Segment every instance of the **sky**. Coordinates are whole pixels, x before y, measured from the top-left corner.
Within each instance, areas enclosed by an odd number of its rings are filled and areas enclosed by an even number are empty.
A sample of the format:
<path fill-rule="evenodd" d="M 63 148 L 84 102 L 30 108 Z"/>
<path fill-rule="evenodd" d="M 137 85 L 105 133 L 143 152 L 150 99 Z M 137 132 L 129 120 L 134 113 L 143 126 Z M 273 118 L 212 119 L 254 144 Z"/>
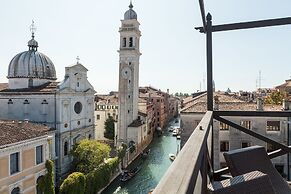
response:
<path fill-rule="evenodd" d="M 27 0 L 23 1 L 15 0 L 1 1 L 0 14 L 1 27 L 0 34 L 0 82 L 7 82 L 7 77 L 8 66 L 12 58 L 17 54 L 28 49 L 27 43 L 31 38 L 29 27 L 33 19 L 37 28 L 35 38 L 39 44 L 38 51 L 48 56 L 53 62 L 56 69 L 58 81 L 63 80 L 65 67 L 76 63 L 76 57 L 80 56 L 80 61 L 88 70 L 88 79 L 98 93 L 103 94 L 113 91 L 117 91 L 118 86 L 119 58 L 117 51 L 119 47 L 119 29 L 124 13 L 128 10 L 129 0 Z M 205 35 L 193 29 L 202 25 L 198 0 L 133 0 L 134 9 L 137 13 L 142 34 L 140 48 L 142 55 L 140 59 L 140 86 L 152 86 L 163 90 L 170 89 L 170 93 L 180 92 L 189 93 L 205 89 L 206 71 Z M 259 71 L 261 71 L 261 87 L 271 88 L 283 83 L 291 77 L 291 25 L 275 27 L 225 32 L 217 32 L 213 34 L 213 64 L 214 78 L 216 90 L 225 91 L 228 87 L 233 91 L 245 90 L 254 91 L 259 85 Z M 206 12 L 210 12 L 213 17 L 213 25 L 283 17 L 291 17 L 291 0 L 270 1 L 262 0 L 204 0 Z"/>

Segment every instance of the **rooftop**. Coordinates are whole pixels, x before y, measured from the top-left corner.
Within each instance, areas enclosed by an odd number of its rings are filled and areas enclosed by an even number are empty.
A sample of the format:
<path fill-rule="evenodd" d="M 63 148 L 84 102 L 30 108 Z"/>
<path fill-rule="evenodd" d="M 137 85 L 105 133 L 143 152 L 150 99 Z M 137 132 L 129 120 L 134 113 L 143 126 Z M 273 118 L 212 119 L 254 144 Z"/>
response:
<path fill-rule="evenodd" d="M 0 145 L 1 147 L 7 145 L 27 140 L 39 137 L 46 135 L 48 135 L 48 132 L 51 131 L 51 128 L 47 126 L 24 121 L 0 120 Z"/>
<path fill-rule="evenodd" d="M 0 93 L 3 94 L 14 94 L 20 93 L 40 94 L 38 93 L 45 94 L 49 94 L 54 93 L 58 90 L 57 89 L 59 82 L 49 82 L 40 86 L 27 88 L 19 89 L 9 89 L 7 83 L 0 83 Z"/>

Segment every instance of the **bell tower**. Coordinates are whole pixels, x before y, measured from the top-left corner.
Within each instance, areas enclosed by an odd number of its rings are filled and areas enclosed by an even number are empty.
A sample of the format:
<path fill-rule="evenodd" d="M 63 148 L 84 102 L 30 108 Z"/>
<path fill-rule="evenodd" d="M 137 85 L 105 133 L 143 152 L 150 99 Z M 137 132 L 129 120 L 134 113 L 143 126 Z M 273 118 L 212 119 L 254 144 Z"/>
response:
<path fill-rule="evenodd" d="M 119 28 L 120 38 L 119 59 L 119 88 L 118 92 L 119 104 L 118 125 L 117 138 L 117 144 L 121 145 L 122 142 L 127 143 L 128 131 L 128 127 L 132 122 L 138 118 L 138 108 L 139 86 L 139 59 L 141 54 L 139 50 L 139 43 L 141 35 L 139 28 L 139 23 L 137 20 L 137 15 L 133 8 L 132 2 L 130 3 L 129 8 L 124 14 L 124 18 L 121 22 L 121 27 Z"/>

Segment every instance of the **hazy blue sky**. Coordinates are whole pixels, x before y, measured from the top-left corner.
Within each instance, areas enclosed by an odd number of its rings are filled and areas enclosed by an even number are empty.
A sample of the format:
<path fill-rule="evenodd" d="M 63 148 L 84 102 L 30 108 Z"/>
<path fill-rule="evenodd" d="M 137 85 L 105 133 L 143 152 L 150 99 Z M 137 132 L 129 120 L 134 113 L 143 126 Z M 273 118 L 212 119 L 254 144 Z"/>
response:
<path fill-rule="evenodd" d="M 37 26 L 36 39 L 39 43 L 39 51 L 47 55 L 55 64 L 58 80 L 62 80 L 64 76 L 64 67 L 76 63 L 76 56 L 80 56 L 82 64 L 89 69 L 88 78 L 98 93 L 106 93 L 112 90 L 117 90 L 118 82 L 118 60 L 119 36 L 118 29 L 124 13 L 128 8 L 129 0 L 11 0 L 1 1 L 0 14 L 1 27 L 0 36 L 0 82 L 6 82 L 7 71 L 10 60 L 18 53 L 28 49 L 27 42 L 31 37 L 29 27 L 33 18 Z M 133 0 L 134 9 L 137 13 L 142 33 L 141 44 L 140 77 L 140 86 L 150 85 L 163 90 L 169 88 L 171 93 L 176 91 L 187 92 L 192 92 L 204 87 L 203 78 L 206 73 L 205 48 L 205 36 L 193 28 L 201 25 L 201 21 L 198 0 Z M 256 83 L 260 69 L 262 73 L 262 87 L 271 87 L 283 83 L 285 79 L 291 78 L 291 26 L 278 27 L 217 33 L 213 34 L 214 72 L 214 77 L 217 89 L 226 90 L 228 87 L 233 90 L 256 90 Z M 291 16 L 291 0 L 274 1 L 258 0 L 205 0 L 206 10 L 213 14 L 213 23 L 216 24 Z"/>

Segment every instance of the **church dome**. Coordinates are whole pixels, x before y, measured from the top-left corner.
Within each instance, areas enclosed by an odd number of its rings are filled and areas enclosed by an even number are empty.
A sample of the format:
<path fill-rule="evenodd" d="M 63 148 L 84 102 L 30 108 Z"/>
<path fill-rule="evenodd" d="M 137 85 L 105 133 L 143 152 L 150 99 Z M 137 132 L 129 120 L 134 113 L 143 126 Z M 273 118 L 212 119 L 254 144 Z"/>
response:
<path fill-rule="evenodd" d="M 9 65 L 7 78 L 36 78 L 43 79 L 56 80 L 56 74 L 54 65 L 50 59 L 45 55 L 37 51 L 38 43 L 34 38 L 34 34 L 32 34 L 32 38 L 28 43 L 29 50 L 27 51 L 22 52 L 16 55 L 11 61 Z"/>
<path fill-rule="evenodd" d="M 131 2 L 129 6 L 130 9 L 125 12 L 124 16 L 124 20 L 126 20 L 137 19 L 137 15 L 135 11 L 131 8 L 133 8 L 133 6 Z"/>

